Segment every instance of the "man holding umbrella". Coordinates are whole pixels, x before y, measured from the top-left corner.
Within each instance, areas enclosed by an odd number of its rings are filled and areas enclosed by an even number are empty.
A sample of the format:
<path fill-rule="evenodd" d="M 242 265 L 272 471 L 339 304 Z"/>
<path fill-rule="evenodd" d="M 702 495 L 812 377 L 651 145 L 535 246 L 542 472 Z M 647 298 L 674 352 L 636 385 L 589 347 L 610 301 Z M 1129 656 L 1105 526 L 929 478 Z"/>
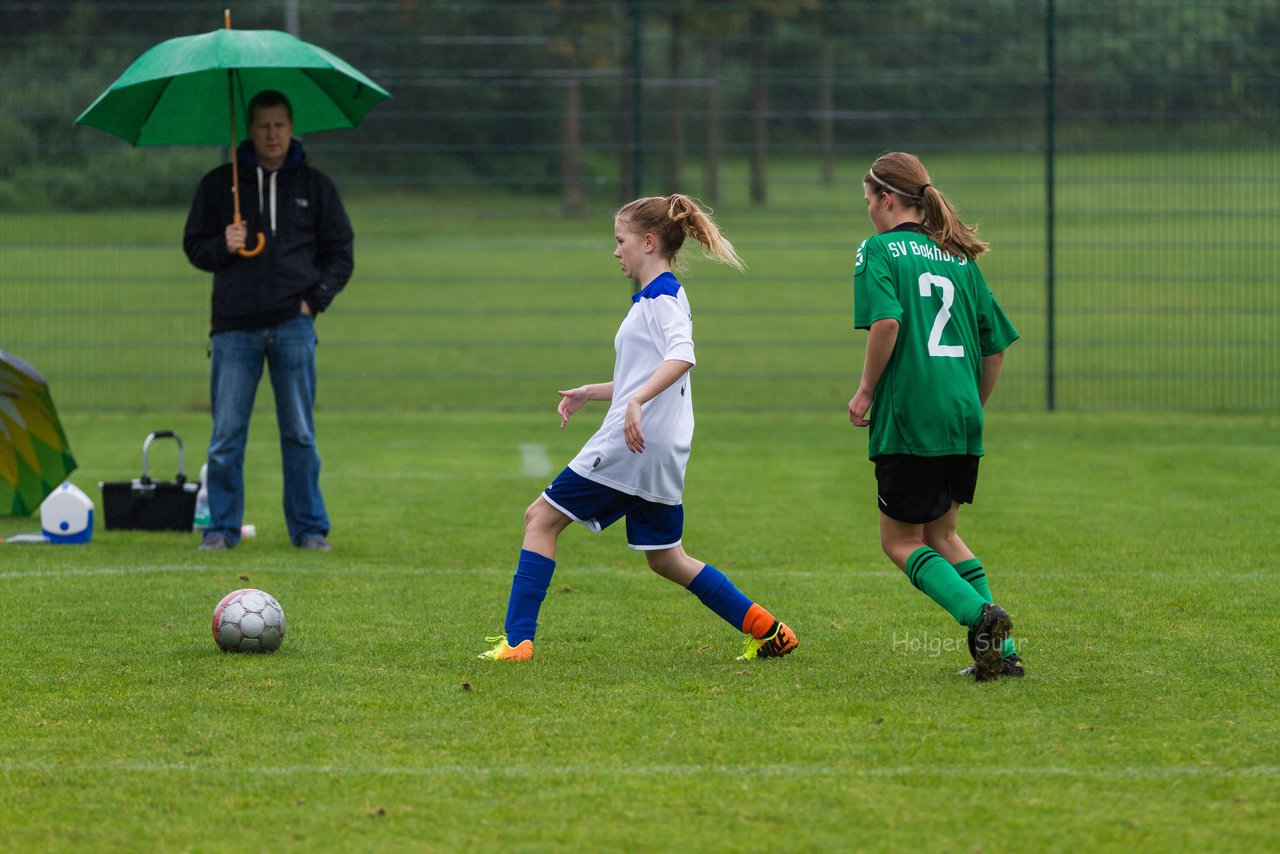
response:
<path fill-rule="evenodd" d="M 325 310 L 352 274 L 352 231 L 333 181 L 308 165 L 300 143 L 293 139 L 295 106 L 299 133 L 356 127 L 370 108 L 391 94 L 333 53 L 278 30 L 233 30 L 227 9 L 222 30 L 170 39 L 145 51 L 75 121 L 105 131 L 136 145 L 203 145 L 238 142 L 237 118 L 249 117 L 248 138 L 239 145 L 231 162 L 204 176 L 185 225 L 184 248 L 193 265 L 214 274 L 211 341 L 213 426 L 207 472 L 211 522 L 200 548 L 227 549 L 238 544 L 243 514 L 243 457 L 253 402 L 265 360 L 275 394 L 284 473 L 284 506 L 290 539 L 301 548 L 328 550 L 329 522 L 319 487 L 320 460 L 315 445 L 313 407 L 315 392 L 314 315 Z M 240 164 L 245 168 L 246 197 L 241 198 Z M 241 208 L 247 209 L 250 228 L 242 223 Z"/>
<path fill-rule="evenodd" d="M 244 507 L 243 463 L 250 418 L 265 361 L 274 392 L 283 470 L 283 503 L 290 540 L 300 548 L 328 551 L 330 525 L 319 485 L 320 462 L 314 427 L 316 316 L 327 308 L 349 280 L 353 269 L 353 231 L 334 182 L 308 164 L 301 142 L 293 138 L 294 123 L 290 101 L 279 91 L 267 90 L 256 93 L 247 106 L 249 138 L 236 149 L 239 175 L 230 163 L 212 170 L 200 183 L 186 223 L 183 248 L 192 264 L 213 274 L 211 345 L 211 397 L 213 426 L 207 457 L 210 522 L 199 549 L 230 549 L 239 543 Z M 227 222 L 232 209 L 244 211 L 246 221 Z M 248 249 L 250 233 L 256 233 L 256 248 Z M 244 198 L 237 198 L 243 174 Z"/>

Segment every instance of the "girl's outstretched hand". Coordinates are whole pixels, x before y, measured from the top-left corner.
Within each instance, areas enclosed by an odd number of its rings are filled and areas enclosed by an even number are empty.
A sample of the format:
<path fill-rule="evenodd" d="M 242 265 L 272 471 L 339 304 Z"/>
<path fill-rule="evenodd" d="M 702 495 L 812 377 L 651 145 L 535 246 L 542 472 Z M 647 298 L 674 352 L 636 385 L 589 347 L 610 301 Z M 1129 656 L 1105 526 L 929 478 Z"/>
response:
<path fill-rule="evenodd" d="M 587 399 L 585 385 L 574 389 L 566 390 L 561 390 L 557 392 L 561 397 L 557 410 L 561 418 L 561 430 L 565 427 L 572 415 L 582 408 Z"/>

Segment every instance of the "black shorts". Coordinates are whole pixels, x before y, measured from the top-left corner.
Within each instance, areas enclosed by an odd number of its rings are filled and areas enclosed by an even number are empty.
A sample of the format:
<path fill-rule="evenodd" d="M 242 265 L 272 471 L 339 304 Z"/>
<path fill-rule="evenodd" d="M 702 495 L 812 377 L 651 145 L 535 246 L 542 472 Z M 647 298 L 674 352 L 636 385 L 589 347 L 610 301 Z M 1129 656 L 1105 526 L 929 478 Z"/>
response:
<path fill-rule="evenodd" d="M 912 524 L 924 524 L 938 519 L 950 510 L 952 503 L 972 503 L 976 488 L 980 457 L 971 455 L 956 455 L 929 457 L 901 454 L 886 454 L 873 457 L 878 488 L 878 505 L 881 512 L 893 519 Z"/>

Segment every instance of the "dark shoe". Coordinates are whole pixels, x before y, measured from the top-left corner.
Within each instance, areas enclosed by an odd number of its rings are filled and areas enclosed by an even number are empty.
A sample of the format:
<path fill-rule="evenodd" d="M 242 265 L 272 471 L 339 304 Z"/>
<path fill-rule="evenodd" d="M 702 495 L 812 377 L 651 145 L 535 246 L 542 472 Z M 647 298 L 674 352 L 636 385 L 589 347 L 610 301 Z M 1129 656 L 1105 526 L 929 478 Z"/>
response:
<path fill-rule="evenodd" d="M 1003 667 L 1002 647 L 1012 627 L 1011 619 L 1005 610 L 997 605 L 989 603 L 983 606 L 980 618 L 973 628 L 973 646 L 974 658 L 973 675 L 977 681 L 989 681 L 999 677 Z"/>
<path fill-rule="evenodd" d="M 1020 656 L 1013 654 L 1003 659 L 1001 670 L 998 676 L 1005 677 L 1023 677 L 1025 674 L 1024 665 Z M 958 675 L 970 676 L 975 674 L 975 666 L 972 665 L 958 672 Z"/>
<path fill-rule="evenodd" d="M 327 552 L 332 550 L 332 546 L 327 540 L 325 536 L 320 534 L 310 534 L 303 537 L 298 546 L 299 548 L 303 549 L 321 551 Z"/>
<path fill-rule="evenodd" d="M 198 546 L 198 550 L 223 550 L 230 549 L 234 547 L 229 538 L 222 534 L 216 533 L 206 533 Z"/>
<path fill-rule="evenodd" d="M 1025 676 L 1023 660 L 1016 654 L 1011 654 L 1003 659 L 1000 677 L 1020 677 Z M 975 629 L 970 628 L 967 635 L 968 647 L 971 657 L 976 659 Z M 958 675 L 970 676 L 975 674 L 975 667 L 972 665 L 958 672 Z"/>

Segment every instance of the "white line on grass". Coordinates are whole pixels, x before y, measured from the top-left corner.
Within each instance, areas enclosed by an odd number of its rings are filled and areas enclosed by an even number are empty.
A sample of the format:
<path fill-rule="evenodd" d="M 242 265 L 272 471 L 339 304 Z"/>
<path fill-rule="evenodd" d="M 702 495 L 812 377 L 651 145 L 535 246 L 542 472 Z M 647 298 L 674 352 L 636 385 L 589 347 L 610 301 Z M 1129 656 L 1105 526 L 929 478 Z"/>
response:
<path fill-rule="evenodd" d="M 263 766 L 252 769 L 255 774 L 294 776 L 454 777 L 458 776 L 535 778 L 609 775 L 624 776 L 696 777 L 705 776 L 739 779 L 770 777 L 822 777 L 859 778 L 938 777 L 970 779 L 974 770 L 969 766 L 904 766 L 870 767 L 797 764 L 742 765 L 679 764 L 640 766 L 610 765 L 506 765 L 360 766 L 326 764 L 314 765 Z M 1092 779 L 1268 779 L 1280 777 L 1280 767 L 1262 766 L 1223 768 L 1208 766 L 1129 766 L 1088 768 L 1019 766 L 1006 764 L 983 772 L 998 777 Z M 170 773 L 207 775 L 229 770 L 223 766 L 161 762 L 81 763 L 16 762 L 0 762 L 0 770 L 6 773 Z"/>
<path fill-rule="evenodd" d="M 139 574 L 174 572 L 224 571 L 226 567 L 199 563 L 127 567 L 75 568 L 0 572 L 0 581 L 45 578 Z M 735 571 L 745 576 L 758 574 L 776 578 L 804 579 L 825 577 L 829 573 L 843 573 L 850 581 L 885 580 L 901 580 L 904 574 L 896 570 L 825 567 L 821 571 L 766 568 Z M 1131 578 L 1214 580 L 1240 582 L 1273 579 L 1280 575 L 1280 570 L 1273 572 L 1246 571 L 1236 572 L 1160 571 L 1147 573 L 1090 571 L 1091 576 L 1123 576 Z M 344 567 L 367 574 L 438 575 L 473 575 L 491 571 L 509 572 L 508 567 L 397 567 L 380 565 L 366 566 L 357 564 Z M 589 575 L 631 575 L 643 569 L 643 564 L 634 562 L 623 566 L 578 566 L 568 563 L 563 572 Z M 282 565 L 257 567 L 257 572 L 308 573 L 334 571 L 330 566 L 309 564 L 296 566 Z M 1081 574 L 1069 571 L 1037 572 L 1033 573 L 1035 579 L 1079 579 Z"/>
<path fill-rule="evenodd" d="M 139 574 L 202 572 L 221 572 L 227 568 L 200 564 L 186 565 L 163 565 L 128 567 L 76 568 L 0 572 L 0 581 L 103 576 L 117 576 Z M 364 575 L 418 575 L 427 576 L 460 575 L 473 576 L 489 572 L 510 573 L 509 567 L 398 567 L 357 565 L 344 567 L 348 570 L 357 570 Z M 588 566 L 572 566 L 565 574 L 629 576 L 646 571 L 643 563 L 634 563 L 629 566 L 618 567 Z M 255 572 L 260 575 L 270 573 L 303 574 L 335 571 L 332 567 L 310 564 L 297 566 L 281 565 L 256 567 Z M 774 571 L 769 572 L 770 577 L 811 578 L 815 574 L 807 571 Z"/>
<path fill-rule="evenodd" d="M 20 580 L 48 578 L 111 576 L 160 573 L 211 572 L 224 572 L 228 568 L 203 564 L 183 564 L 179 565 L 161 565 L 126 567 L 78 568 L 0 572 L 0 580 Z M 335 568 L 313 565 L 304 566 L 255 567 L 255 572 L 260 573 L 274 572 L 294 573 L 332 572 Z M 395 570 L 401 572 L 414 570 Z"/>
<path fill-rule="evenodd" d="M 522 475 L 532 477 L 545 477 L 552 472 L 553 466 L 546 452 L 546 447 L 540 444 L 528 443 L 519 445 L 523 462 Z"/>
<path fill-rule="evenodd" d="M 5 572 L 0 572 L 0 580 L 5 580 L 89 576 L 103 576 L 171 572 L 190 572 L 217 569 L 209 565 L 162 565 L 130 567 L 76 568 L 41 570 L 24 570 Z"/>

